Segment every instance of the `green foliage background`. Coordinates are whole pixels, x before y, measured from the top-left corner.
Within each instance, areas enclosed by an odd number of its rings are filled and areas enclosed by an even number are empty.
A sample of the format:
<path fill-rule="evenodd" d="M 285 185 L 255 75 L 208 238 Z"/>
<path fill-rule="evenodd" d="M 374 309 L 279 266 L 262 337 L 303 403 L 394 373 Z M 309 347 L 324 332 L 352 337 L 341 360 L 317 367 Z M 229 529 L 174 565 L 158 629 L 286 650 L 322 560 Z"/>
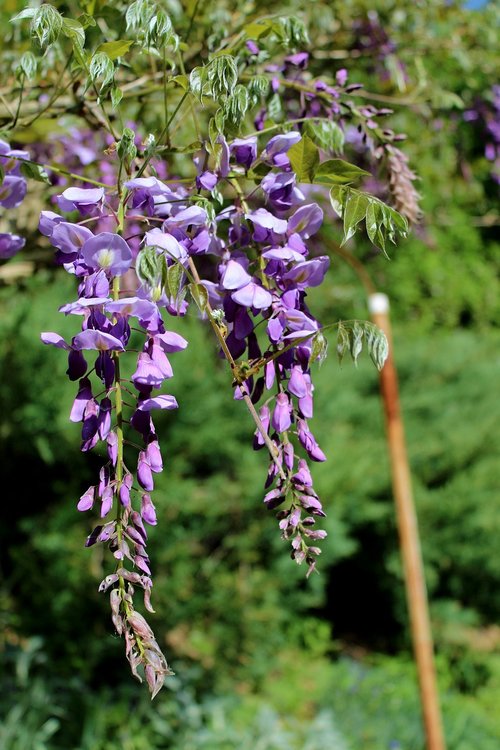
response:
<path fill-rule="evenodd" d="M 0 444 L 4 497 L 1 533 L 0 652 L 2 659 L 0 745 L 8 750 L 94 750 L 164 748 L 346 750 L 423 747 L 376 373 L 367 361 L 339 368 L 332 354 L 317 374 L 315 432 L 330 460 L 316 469 L 317 484 L 329 512 L 320 574 L 305 582 L 302 570 L 294 568 L 261 501 L 266 457 L 250 450 L 252 428 L 241 404 L 232 400 L 227 374 L 204 327 L 193 317 L 175 323 L 191 343 L 189 349 L 175 356 L 172 390 L 182 407 L 160 423 L 168 470 L 158 483 L 159 526 L 151 532 L 151 555 L 155 563 L 155 628 L 178 674 L 151 707 L 141 688 L 130 682 L 120 640 L 113 636 L 106 600 L 96 592 L 104 571 L 101 551 L 82 548 L 89 521 L 76 512 L 75 499 L 89 484 L 99 460 L 77 453 L 78 427 L 66 421 L 74 389 L 65 379 L 63 358 L 39 345 L 39 330 L 71 331 L 71 323 L 55 310 L 73 295 L 71 280 L 45 269 L 35 276 L 0 288 Z M 495 709 L 500 697 L 500 597 L 498 435 L 500 408 L 496 390 L 500 367 L 497 195 L 484 158 L 482 134 L 463 121 L 462 110 L 490 93 L 495 67 L 494 2 L 482 13 L 465 12 L 453 3 L 342 2 L 288 5 L 288 10 L 308 17 L 317 75 L 333 63 L 322 51 L 343 50 L 352 81 L 363 80 L 370 91 L 412 102 L 396 108 L 395 123 L 409 135 L 406 149 L 421 178 L 425 223 L 385 261 L 360 242 L 353 251 L 365 264 L 379 288 L 391 295 L 395 347 L 434 624 L 448 746 L 453 750 L 497 750 L 500 725 Z M 349 58 L 353 23 L 374 10 L 397 44 L 397 55 L 407 68 L 406 84 L 389 65 L 385 78 L 373 69 L 373 56 Z M 310 303 L 322 320 L 367 316 L 363 289 L 349 267 L 334 259 L 330 282 Z M 230 24 L 232 4 L 207 4 L 199 17 L 199 35 L 205 26 Z M 249 3 L 248 14 L 265 12 L 264 4 Z M 17 8 L 6 2 L 1 22 Z M 330 239 L 339 240 L 341 231 L 333 226 Z"/>

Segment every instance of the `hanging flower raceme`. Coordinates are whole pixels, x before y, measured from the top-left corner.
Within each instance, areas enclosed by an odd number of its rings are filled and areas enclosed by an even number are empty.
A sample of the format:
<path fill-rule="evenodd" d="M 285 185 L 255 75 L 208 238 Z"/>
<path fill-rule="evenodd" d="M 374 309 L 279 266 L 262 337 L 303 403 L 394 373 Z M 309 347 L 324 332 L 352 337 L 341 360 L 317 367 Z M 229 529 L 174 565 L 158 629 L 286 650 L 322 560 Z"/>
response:
<path fill-rule="evenodd" d="M 118 633 L 125 637 L 127 654 L 133 673 L 139 677 L 138 668 L 141 664 L 153 697 L 158 692 L 170 670 L 149 626 L 134 607 L 133 595 L 136 588 L 143 590 L 145 608 L 152 613 L 151 599 L 152 580 L 147 545 L 147 525 L 156 525 L 155 508 L 150 494 L 154 488 L 153 475 L 162 470 L 161 453 L 152 416 L 152 411 L 176 409 L 177 403 L 172 395 L 154 395 L 173 374 L 168 355 L 184 349 L 188 343 L 180 335 L 166 330 L 160 307 L 141 289 L 142 296 L 120 296 L 120 281 L 132 268 L 133 256 L 129 244 L 119 232 L 94 232 L 89 228 L 88 217 L 94 219 L 97 224 L 105 211 L 111 210 L 114 197 L 106 195 L 103 189 L 68 188 L 57 200 L 62 210 L 76 212 L 85 219 L 85 226 L 52 212 L 42 212 L 39 228 L 53 243 L 58 261 L 79 280 L 79 299 L 60 308 L 62 312 L 82 317 L 81 331 L 68 342 L 55 333 L 42 333 L 42 342 L 68 351 L 68 377 L 79 384 L 70 416 L 72 421 L 81 423 L 81 450 L 86 452 L 102 444 L 108 459 L 99 472 L 99 481 L 84 492 L 77 505 L 79 511 L 96 509 L 101 520 L 87 539 L 87 547 L 99 542 L 107 543 L 116 560 L 115 569 L 101 584 L 100 591 L 109 590 L 113 622 Z M 138 356 L 136 369 L 129 382 L 121 375 L 121 360 L 129 345 L 132 321 L 141 328 L 145 342 Z M 131 396 L 134 400 L 129 420 L 131 427 L 142 436 L 143 446 L 134 459 L 125 454 L 125 404 Z"/>
<path fill-rule="evenodd" d="M 312 344 L 321 327 L 306 305 L 307 290 L 322 283 L 330 262 L 326 256 L 310 257 L 307 242 L 322 225 L 323 211 L 317 203 L 305 203 L 287 153 L 302 137 L 294 131 L 271 138 L 259 154 L 255 138 L 239 139 L 228 145 L 220 135 L 217 140 L 218 154 L 213 164 L 207 152 L 194 160 L 203 167 L 190 188 L 169 186 L 154 176 L 130 178 L 119 196 L 110 189 L 69 187 L 56 199 L 60 210 L 71 215 L 42 211 L 39 228 L 55 247 L 55 258 L 78 282 L 78 299 L 60 307 L 63 314 L 80 316 L 81 328 L 68 342 L 56 333 L 42 333 L 42 341 L 68 352 L 68 377 L 79 384 L 69 419 L 81 424 L 81 450 L 86 452 L 102 446 L 107 457 L 94 484 L 83 493 L 77 505 L 79 511 L 97 513 L 100 520 L 87 539 L 87 546 L 105 542 L 115 558 L 115 569 L 102 582 L 101 591 L 109 590 L 113 623 L 126 642 L 126 653 L 135 676 L 141 664 L 153 696 L 170 671 L 148 624 L 135 609 L 133 595 L 137 587 L 143 591 L 145 609 L 151 611 L 151 563 L 147 550 L 147 527 L 158 522 L 152 497 L 156 474 L 164 469 L 153 414 L 178 408 L 174 397 L 159 391 L 174 374 L 169 357 L 187 346 L 185 338 L 165 328 L 164 315 L 183 316 L 189 307 L 188 290 L 216 331 L 223 355 L 229 360 L 235 380 L 235 397 L 260 405 L 254 448 L 266 447 L 270 454 L 264 502 L 269 509 L 276 509 L 281 535 L 291 542 L 293 560 L 308 565 L 308 576 L 315 568 L 319 549 L 315 543 L 327 534 L 314 528 L 317 519 L 325 516 L 306 462 L 326 460 L 308 424 L 313 415 L 312 363 L 317 357 Z M 267 165 L 251 204 L 239 193 L 216 215 L 210 197 L 223 184 L 230 187 L 258 163 Z M 123 357 L 133 355 L 130 348 L 132 326 L 144 336 L 129 380 L 123 377 Z M 214 257 L 213 277 L 201 281 L 195 264 L 199 255 Z M 115 231 L 102 231 L 102 218 L 117 216 Z M 142 446 L 133 454 L 128 430 L 138 433 Z M 135 252 L 127 239 L 129 231 L 134 233 Z"/>

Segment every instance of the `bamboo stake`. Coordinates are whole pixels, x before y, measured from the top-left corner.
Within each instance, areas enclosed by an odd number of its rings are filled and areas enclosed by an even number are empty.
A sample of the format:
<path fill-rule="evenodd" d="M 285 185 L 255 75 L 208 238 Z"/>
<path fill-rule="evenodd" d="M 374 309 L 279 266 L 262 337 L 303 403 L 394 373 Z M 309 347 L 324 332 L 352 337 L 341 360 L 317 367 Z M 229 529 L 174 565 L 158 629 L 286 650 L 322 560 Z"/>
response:
<path fill-rule="evenodd" d="M 380 384 L 384 407 L 397 520 L 414 652 L 416 662 L 427 750 L 446 750 L 441 717 L 434 660 L 433 644 L 417 520 L 413 498 L 410 472 L 406 449 L 404 431 L 399 400 L 397 374 L 392 353 L 392 339 L 389 315 L 389 300 L 385 294 L 369 294 L 368 303 L 373 322 L 383 330 L 389 342 L 389 356 L 380 374 Z"/>

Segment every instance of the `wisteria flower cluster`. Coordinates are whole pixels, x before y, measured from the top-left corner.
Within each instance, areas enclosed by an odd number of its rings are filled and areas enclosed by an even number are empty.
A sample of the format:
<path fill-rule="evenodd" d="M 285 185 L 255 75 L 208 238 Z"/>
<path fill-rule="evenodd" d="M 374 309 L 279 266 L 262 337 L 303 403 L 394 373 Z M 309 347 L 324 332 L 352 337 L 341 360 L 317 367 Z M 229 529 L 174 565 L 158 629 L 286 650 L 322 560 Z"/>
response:
<path fill-rule="evenodd" d="M 21 173 L 22 160 L 29 158 L 27 152 L 11 148 L 9 144 L 4 141 L 0 140 L 0 205 L 5 209 L 17 208 L 23 201 L 27 191 L 27 181 Z M 25 246 L 25 239 L 19 235 L 8 232 L 0 232 L 0 259 L 8 259 L 17 254 Z"/>
<path fill-rule="evenodd" d="M 308 292 L 322 284 L 330 264 L 318 238 L 325 214 L 307 187 L 314 184 L 343 220 L 345 242 L 364 221 L 369 239 L 380 248 L 408 230 L 406 220 L 385 203 L 353 186 L 370 173 L 339 158 L 348 129 L 355 128 L 361 148 L 378 158 L 377 152 L 401 138 L 378 124 L 388 110 L 356 106 L 350 97 L 360 85 L 349 83 L 346 69 L 338 70 L 333 81 L 314 80 L 308 72 L 307 33 L 297 17 L 261 19 L 220 44 L 219 52 L 183 59 L 194 24 L 192 17 L 182 49 L 168 14 L 151 0 L 138 0 L 116 10 L 122 26 L 97 44 L 102 30 L 89 14 L 70 20 L 49 3 L 22 11 L 13 21 L 30 20 L 29 33 L 42 50 L 41 58 L 27 52 L 18 70 L 21 94 L 10 127 L 33 124 L 43 112 L 51 111 L 60 129 L 44 144 L 35 144 L 31 155 L 0 142 L 1 179 L 0 206 L 17 207 L 27 189 L 21 170 L 57 189 L 50 210 L 42 210 L 38 228 L 53 248 L 55 261 L 76 279 L 77 296 L 59 309 L 81 323 L 69 341 L 53 331 L 42 333 L 42 342 L 67 352 L 67 375 L 77 388 L 69 419 L 81 426 L 81 451 L 97 450 L 104 459 L 98 474 L 76 503 L 79 511 L 99 516 L 87 539 L 86 546 L 105 545 L 114 559 L 99 589 L 109 594 L 112 620 L 135 676 L 146 679 L 153 698 L 172 672 L 148 622 L 137 608 L 136 591 L 141 592 L 145 611 L 152 613 L 152 566 L 148 551 L 148 529 L 157 523 L 154 496 L 155 476 L 164 470 L 155 415 L 177 409 L 177 400 L 163 389 L 174 374 L 171 359 L 189 343 L 168 326 L 168 317 L 183 318 L 190 307 L 208 322 L 228 367 L 235 400 L 243 402 L 255 424 L 253 448 L 268 452 L 269 463 L 264 480 L 264 507 L 276 513 L 281 538 L 289 544 L 292 560 L 314 573 L 326 532 L 315 524 L 326 515 L 313 483 L 310 465 L 326 459 L 311 428 L 314 390 L 312 365 L 326 356 L 326 329 L 338 326 L 338 356 L 348 350 L 355 361 L 364 338 L 379 368 L 387 353 L 385 336 L 355 321 L 322 326 L 308 307 Z M 23 117 L 22 94 L 38 67 L 51 77 L 47 66 L 56 47 L 55 60 L 66 45 L 71 63 L 61 70 L 50 95 L 35 86 L 37 113 Z M 0 252 L 7 258 L 24 242 L 13 235 L 1 235 Z M 402 206 L 414 174 L 407 168 L 405 184 L 394 183 Z M 58 106 L 70 92 L 76 103 L 71 115 Z M 160 117 L 143 117 L 150 104 L 156 113 L 159 94 L 162 100 Z M 392 147 L 397 164 L 406 164 L 403 154 Z M 134 47 L 136 66 L 125 59 Z M 218 46 L 216 31 L 208 44 Z"/>
<path fill-rule="evenodd" d="M 143 589 L 145 608 L 151 612 L 152 579 L 147 546 L 147 526 L 157 524 L 153 500 L 154 474 L 162 470 L 161 454 L 152 413 L 177 408 L 175 397 L 158 392 L 173 374 L 169 356 L 187 347 L 187 340 L 165 327 L 165 315 L 184 316 L 190 304 L 187 291 L 196 299 L 217 332 L 222 352 L 232 367 L 236 398 L 248 401 L 256 420 L 255 449 L 267 446 L 271 459 L 264 502 L 269 509 L 277 509 L 282 538 L 290 540 L 292 558 L 313 572 L 320 550 L 315 543 L 327 534 L 314 528 L 316 519 L 325 515 L 313 483 L 307 460 L 326 460 L 307 422 L 313 416 L 312 341 L 321 328 L 306 306 L 307 289 L 321 285 L 330 262 L 326 256 L 310 258 L 306 241 L 320 229 L 324 213 L 317 203 L 306 204 L 286 152 L 302 138 L 294 131 L 272 137 L 259 154 L 256 136 L 227 143 L 221 136 L 218 163 L 210 167 L 207 153 L 196 156 L 199 172 L 192 190 L 162 182 L 155 176 L 130 178 L 119 196 L 114 189 L 68 187 L 56 200 L 61 213 L 42 211 L 39 228 L 55 248 L 55 258 L 78 282 L 78 299 L 60 308 L 62 313 L 81 317 L 81 330 L 68 342 L 56 333 L 42 333 L 43 342 L 68 351 L 68 377 L 79 384 L 69 419 L 81 423 L 81 450 L 86 452 L 103 443 L 108 456 L 96 483 L 84 492 L 77 506 L 81 512 L 97 508 L 101 520 L 89 536 L 86 544 L 107 543 L 115 559 L 115 569 L 101 582 L 101 591 L 109 590 L 114 626 L 126 638 L 126 651 L 134 675 L 141 663 L 152 694 L 157 693 L 170 670 L 147 623 L 134 607 L 134 589 Z M 200 191 L 224 183 L 233 186 L 258 163 L 266 167 L 255 209 L 239 194 L 215 216 L 207 209 Z M 123 377 L 122 358 L 130 350 L 131 328 L 139 326 L 144 339 L 131 379 Z M 200 280 L 196 266 L 197 256 L 215 256 L 214 278 Z M 143 443 L 132 463 L 124 447 L 133 444 L 128 431 L 136 431 Z M 126 237 L 141 228 L 138 254 Z M 101 231 L 100 226 L 114 216 L 115 231 Z M 265 325 L 265 336 L 257 336 L 261 320 Z M 258 413 L 252 406 L 263 399 Z"/>

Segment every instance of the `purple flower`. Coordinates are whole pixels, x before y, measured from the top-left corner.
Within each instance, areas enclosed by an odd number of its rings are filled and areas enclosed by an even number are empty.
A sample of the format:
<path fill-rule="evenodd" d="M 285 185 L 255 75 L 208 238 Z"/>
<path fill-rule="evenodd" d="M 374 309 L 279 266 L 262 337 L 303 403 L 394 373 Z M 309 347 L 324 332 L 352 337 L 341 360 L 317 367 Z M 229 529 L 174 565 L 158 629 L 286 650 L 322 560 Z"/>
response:
<path fill-rule="evenodd" d="M 151 468 L 154 473 L 160 473 L 163 469 L 163 463 L 160 448 L 157 440 L 152 440 L 148 445 L 146 449 L 146 454 L 149 465 L 150 464 Z"/>
<path fill-rule="evenodd" d="M 306 289 L 309 287 L 319 286 L 322 282 L 330 264 L 330 260 L 328 256 L 322 256 L 309 261 L 304 261 L 295 266 L 283 276 L 283 281 L 289 285 L 293 285 L 300 289 Z"/>
<path fill-rule="evenodd" d="M 119 500 L 123 507 L 130 507 L 130 491 L 132 487 L 133 481 L 133 475 L 127 472 L 124 477 L 119 490 Z"/>
<path fill-rule="evenodd" d="M 91 214 L 101 207 L 104 200 L 105 193 L 104 188 L 81 188 L 69 187 L 62 194 L 56 198 L 58 204 L 61 210 L 68 211 L 78 210 L 83 215 L 87 215 Z"/>
<path fill-rule="evenodd" d="M 251 40 L 247 40 L 245 44 L 247 48 L 253 56 L 259 54 L 259 48 L 255 43 L 255 42 Z"/>
<path fill-rule="evenodd" d="M 277 135 L 270 139 L 265 148 L 262 154 L 262 159 L 271 159 L 276 156 L 285 153 L 295 144 L 301 140 L 301 134 L 298 132 L 290 132 Z"/>
<path fill-rule="evenodd" d="M 158 310 L 155 304 L 147 300 L 136 297 L 128 297 L 110 301 L 106 300 L 105 309 L 109 312 L 118 314 L 124 317 L 132 316 L 137 318 L 141 321 L 145 322 L 149 321 L 158 316 Z"/>
<path fill-rule="evenodd" d="M 323 211 L 318 204 L 315 203 L 302 206 L 298 208 L 288 221 L 288 234 L 297 233 L 302 237 L 306 239 L 317 232 L 321 225 L 323 220 Z"/>
<path fill-rule="evenodd" d="M 155 508 L 148 493 L 144 493 L 141 497 L 141 515 L 144 521 L 150 525 L 156 525 L 157 521 L 156 513 Z"/>
<path fill-rule="evenodd" d="M 91 486 L 80 498 L 77 507 L 78 510 L 83 512 L 88 510 L 92 508 L 94 501 L 95 491 L 95 487 Z"/>
<path fill-rule="evenodd" d="M 79 254 L 83 245 L 86 241 L 94 236 L 92 232 L 87 228 L 79 225 L 63 221 L 59 221 L 53 226 L 50 238 L 53 245 L 64 253 L 71 254 Z"/>
<path fill-rule="evenodd" d="M 11 175 L 7 175 L 0 186 L 0 205 L 6 208 L 15 208 L 21 204 L 27 192 L 27 185 L 24 178 Z"/>
<path fill-rule="evenodd" d="M 111 413 L 112 405 L 111 401 L 108 397 L 104 397 L 100 402 L 98 420 L 98 432 L 101 440 L 105 440 L 110 432 L 111 426 Z"/>
<path fill-rule="evenodd" d="M 288 384 L 287 389 L 294 395 L 299 398 L 304 398 L 307 394 L 307 383 L 305 378 L 301 366 L 295 365 L 292 369 L 291 375 Z"/>
<path fill-rule="evenodd" d="M 94 329 L 87 329 L 73 338 L 73 348 L 78 351 L 83 349 L 88 350 L 97 350 L 101 352 L 110 351 L 124 351 L 124 347 L 121 341 L 110 334 Z M 44 343 L 50 343 L 45 340 Z"/>
<path fill-rule="evenodd" d="M 291 406 L 288 397 L 285 393 L 279 393 L 276 398 L 276 403 L 272 417 L 272 427 L 279 433 L 288 430 L 291 425 Z"/>
<path fill-rule="evenodd" d="M 0 259 L 9 259 L 19 252 L 25 246 L 25 239 L 17 235 L 6 233 L 0 233 Z"/>
<path fill-rule="evenodd" d="M 285 496 L 280 488 L 276 488 L 268 492 L 265 496 L 263 500 L 269 510 L 273 510 L 285 501 Z"/>
<path fill-rule="evenodd" d="M 83 421 L 84 414 L 88 403 L 92 397 L 92 390 L 90 380 L 87 378 L 83 378 L 79 384 L 79 389 L 73 404 L 70 415 L 70 421 L 75 422 Z"/>
<path fill-rule="evenodd" d="M 201 226 L 207 224 L 207 214 L 205 210 L 199 206 L 193 205 L 186 208 L 182 208 L 176 211 L 173 216 L 169 217 L 164 223 L 164 227 L 167 229 L 174 228 L 186 229 L 190 226 Z"/>
<path fill-rule="evenodd" d="M 269 408 L 266 404 L 261 407 L 259 413 L 259 417 L 261 421 L 263 427 L 266 433 L 268 433 L 270 424 L 270 412 Z M 259 429 L 257 429 L 255 433 L 254 446 L 256 449 L 263 446 L 265 444 L 264 439 Z"/>
<path fill-rule="evenodd" d="M 287 246 L 284 247 L 276 247 L 262 253 L 262 257 L 269 260 L 278 260 L 286 262 L 301 262 L 304 256 Z M 267 276 L 272 274 L 266 270 Z"/>
<path fill-rule="evenodd" d="M 73 349 L 69 349 L 68 354 L 68 368 L 66 373 L 71 381 L 76 381 L 83 377 L 87 371 L 87 364 L 82 352 Z"/>
<path fill-rule="evenodd" d="M 154 489 L 154 481 L 152 475 L 151 467 L 147 461 L 145 451 L 141 451 L 139 455 L 137 471 L 137 476 L 139 483 L 144 490 L 151 491 Z"/>
<path fill-rule="evenodd" d="M 164 375 L 158 367 L 152 360 L 150 356 L 147 352 L 141 352 L 138 357 L 137 366 L 135 371 L 131 377 L 131 379 L 138 390 L 144 390 L 147 394 L 150 388 L 160 388 L 164 379 Z"/>
<path fill-rule="evenodd" d="M 118 440 L 117 436 L 115 432 L 111 431 L 107 438 L 107 451 L 108 457 L 111 462 L 113 466 L 116 466 L 118 455 Z"/>
<path fill-rule="evenodd" d="M 285 234 L 287 230 L 287 221 L 276 217 L 271 212 L 264 208 L 259 208 L 246 216 L 254 224 L 254 230 L 253 239 L 257 242 L 261 243 L 274 242 L 278 242 Z"/>
<path fill-rule="evenodd" d="M 307 66 L 309 58 L 309 54 L 306 52 L 301 52 L 290 55 L 285 58 L 285 62 L 289 64 L 297 67 L 304 70 Z"/>
<path fill-rule="evenodd" d="M 237 290 L 231 294 L 231 298 L 240 305 L 258 310 L 261 309 L 268 309 L 272 303 L 272 297 L 271 293 L 258 284 L 252 282 Z"/>
<path fill-rule="evenodd" d="M 326 457 L 323 452 L 319 447 L 313 435 L 309 430 L 305 421 L 298 419 L 298 429 L 297 433 L 299 440 L 311 459 L 315 461 L 321 462 L 326 460 Z"/>
<path fill-rule="evenodd" d="M 165 250 L 165 254 L 168 259 L 176 259 L 183 263 L 188 260 L 188 255 L 185 249 L 172 234 L 161 231 L 158 227 L 145 233 L 145 244 L 148 246 L 153 246 Z"/>
<path fill-rule="evenodd" d="M 257 137 L 248 137 L 250 138 L 237 139 L 233 140 L 229 147 L 232 154 L 237 164 L 244 166 L 246 170 L 248 170 L 257 157 Z"/>
<path fill-rule="evenodd" d="M 165 409 L 169 410 L 179 408 L 176 399 L 170 395 L 161 395 L 156 397 L 145 399 L 139 402 L 138 407 L 138 411 L 149 411 L 153 409 Z"/>
<path fill-rule="evenodd" d="M 338 70 L 335 77 L 336 77 L 336 81 L 338 85 L 343 87 L 346 83 L 348 78 L 348 73 L 347 69 L 343 68 L 339 70 Z"/>
<path fill-rule="evenodd" d="M 299 202 L 304 200 L 304 196 L 300 190 L 295 186 L 295 175 L 291 172 L 286 173 L 270 173 L 264 177 L 261 183 L 261 188 L 266 194 L 269 202 L 276 211 L 282 212 L 286 211 Z"/>
<path fill-rule="evenodd" d="M 38 228 L 41 233 L 45 236 L 50 237 L 56 225 L 61 222 L 64 222 L 64 218 L 58 214 L 54 212 L 50 211 L 42 211 L 40 215 Z"/>
<path fill-rule="evenodd" d="M 126 241 L 119 235 L 111 232 L 103 232 L 88 239 L 83 245 L 81 252 L 84 261 L 88 267 L 94 270 L 102 269 L 106 271 L 112 276 L 119 276 L 124 274 L 128 269 L 132 262 L 132 253 L 130 248 Z"/>
<path fill-rule="evenodd" d="M 188 342 L 178 333 L 170 331 L 163 332 L 165 333 L 158 334 L 154 337 L 156 343 L 157 341 L 166 353 L 171 353 L 183 350 L 187 347 Z"/>
<path fill-rule="evenodd" d="M 252 277 L 247 273 L 240 263 L 234 260 L 229 260 L 221 278 L 221 284 L 225 290 L 237 290 L 247 285 L 252 281 Z"/>
<path fill-rule="evenodd" d="M 203 188 L 209 191 L 213 190 L 217 184 L 218 180 L 218 176 L 213 172 L 209 171 L 205 171 L 196 177 L 196 184 L 199 189 Z"/>

